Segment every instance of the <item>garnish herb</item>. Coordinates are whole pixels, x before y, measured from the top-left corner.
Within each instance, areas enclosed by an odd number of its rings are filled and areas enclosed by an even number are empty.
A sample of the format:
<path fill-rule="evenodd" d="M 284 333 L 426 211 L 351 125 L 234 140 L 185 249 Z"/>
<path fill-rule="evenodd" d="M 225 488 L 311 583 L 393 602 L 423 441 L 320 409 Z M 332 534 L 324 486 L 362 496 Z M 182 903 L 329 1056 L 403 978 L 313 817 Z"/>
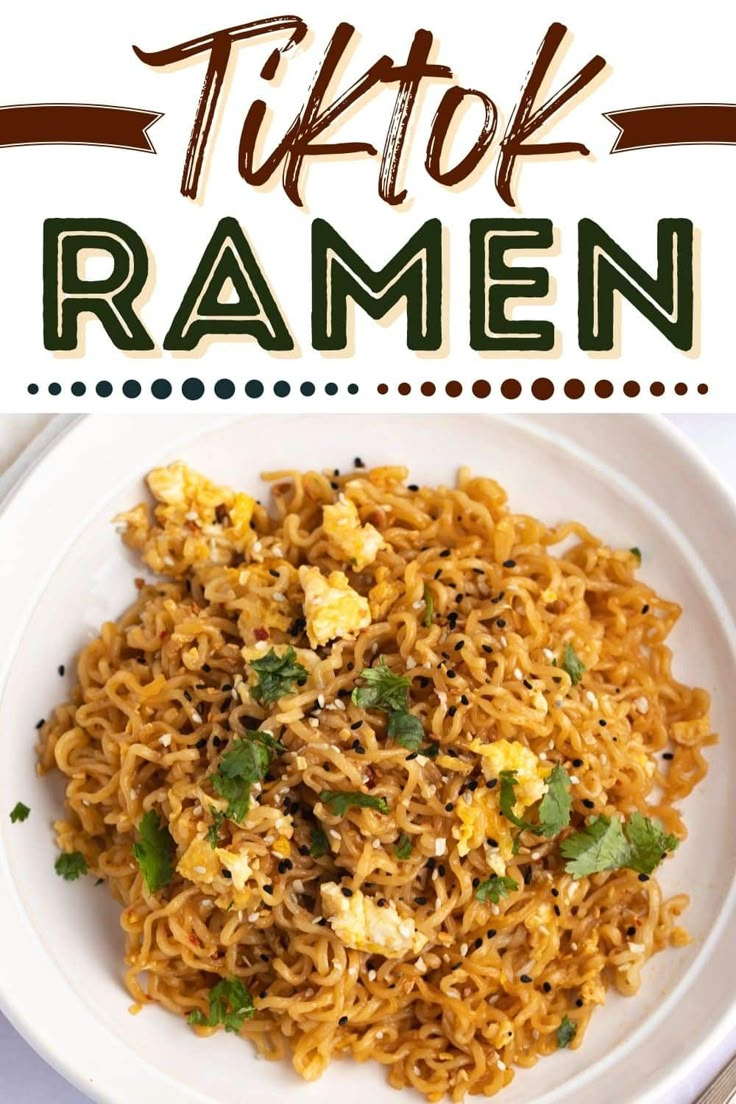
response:
<path fill-rule="evenodd" d="M 251 994 L 242 981 L 234 978 L 220 980 L 209 992 L 209 1017 L 205 1016 L 198 1008 L 192 1011 L 188 1017 L 190 1024 L 212 1027 L 223 1025 L 227 1032 L 239 1033 L 246 1019 L 251 1019 L 256 1014 Z"/>
<path fill-rule="evenodd" d="M 434 606 L 433 597 L 429 586 L 425 583 L 424 590 L 424 598 L 426 609 L 425 608 L 424 624 L 426 628 L 430 628 L 434 614 Z"/>
<path fill-rule="evenodd" d="M 209 826 L 206 837 L 212 848 L 215 849 L 219 842 L 219 834 L 223 823 L 226 818 L 226 814 L 218 810 L 213 806 L 209 806 L 209 812 L 213 819 L 213 823 Z"/>
<path fill-rule="evenodd" d="M 378 811 L 385 814 L 389 812 L 389 807 L 386 798 L 356 792 L 336 791 L 321 791 L 320 800 L 329 807 L 334 814 L 343 817 L 351 806 L 374 808 Z"/>
<path fill-rule="evenodd" d="M 394 851 L 398 859 L 404 861 L 410 858 L 412 851 L 412 843 L 411 838 L 406 832 L 402 832 L 394 846 Z"/>
<path fill-rule="evenodd" d="M 235 740 L 227 752 L 223 755 L 217 772 L 209 777 L 216 792 L 229 802 L 224 816 L 241 824 L 249 811 L 251 786 L 265 778 L 274 754 L 286 750 L 269 732 L 255 731 Z"/>
<path fill-rule="evenodd" d="M 547 790 L 539 806 L 539 823 L 535 825 L 514 813 L 515 801 L 516 772 L 504 771 L 500 773 L 500 793 L 499 802 L 501 811 L 508 820 L 522 831 L 529 831 L 547 838 L 553 838 L 569 825 L 572 802 L 570 795 L 570 779 L 563 767 L 556 765 L 549 777 L 547 784 Z"/>
<path fill-rule="evenodd" d="M 547 838 L 554 838 L 565 828 L 569 825 L 572 802 L 570 794 L 570 780 L 565 770 L 557 764 L 547 780 L 547 790 L 541 802 L 539 809 L 539 826 L 536 831 Z"/>
<path fill-rule="evenodd" d="M 12 823 L 23 822 L 27 819 L 31 812 L 30 808 L 21 802 L 18 802 L 10 813 L 9 815 Z"/>
<path fill-rule="evenodd" d="M 281 657 L 272 649 L 261 658 L 250 661 L 250 666 L 257 673 L 258 681 L 251 691 L 254 699 L 262 705 L 269 705 L 291 692 L 295 683 L 301 686 L 307 681 L 308 671 L 297 662 L 296 653 L 293 647 L 289 646 Z"/>
<path fill-rule="evenodd" d="M 420 720 L 409 713 L 408 690 L 411 684 L 411 679 L 404 676 L 396 675 L 387 665 L 383 656 L 377 666 L 361 670 L 360 677 L 368 684 L 354 689 L 351 698 L 352 702 L 360 708 L 376 708 L 385 710 L 388 714 L 388 735 L 398 743 L 411 751 L 418 750 L 424 737 L 424 732 Z"/>
<path fill-rule="evenodd" d="M 366 685 L 354 689 L 351 697 L 352 703 L 362 709 L 377 708 L 389 711 L 404 712 L 408 711 L 408 690 L 411 684 L 411 679 L 394 673 L 388 666 L 383 655 L 376 666 L 363 669 L 360 674 Z"/>
<path fill-rule="evenodd" d="M 559 1048 L 567 1048 L 574 1039 L 577 1033 L 578 1028 L 576 1024 L 565 1014 L 556 1032 L 557 1043 Z"/>
<path fill-rule="evenodd" d="M 165 823 L 161 823 L 158 813 L 154 810 L 148 810 L 141 819 L 138 825 L 139 840 L 133 844 L 133 854 L 143 875 L 149 893 L 154 893 L 170 882 L 175 871 L 172 858 L 173 848 L 173 840 Z"/>
<path fill-rule="evenodd" d="M 424 731 L 420 719 L 409 713 L 394 712 L 389 714 L 387 730 L 389 736 L 404 747 L 412 751 L 419 749 L 424 739 Z"/>
<path fill-rule="evenodd" d="M 634 547 L 630 549 L 631 554 L 635 556 L 639 563 L 641 564 L 642 558 L 642 552 L 638 547 Z"/>
<path fill-rule="evenodd" d="M 322 857 L 329 852 L 329 844 L 327 836 L 324 830 L 321 826 L 315 826 L 311 832 L 311 836 L 310 855 L 316 859 Z"/>
<path fill-rule="evenodd" d="M 576 686 L 581 680 L 586 668 L 575 652 L 573 647 L 568 644 L 565 647 L 562 661 L 560 665 L 565 672 L 569 675 L 572 685 Z"/>
<path fill-rule="evenodd" d="M 87 861 L 83 855 L 77 851 L 61 853 L 55 863 L 55 872 L 66 880 L 72 881 L 76 880 L 82 875 L 86 875 L 88 871 L 88 866 Z"/>
<path fill-rule="evenodd" d="M 514 879 L 504 876 L 499 876 L 494 874 L 490 878 L 483 882 L 476 888 L 475 895 L 478 900 L 485 903 L 490 902 L 494 904 L 498 904 L 502 898 L 506 897 L 518 890 L 519 885 Z"/>
<path fill-rule="evenodd" d="M 668 852 L 675 850 L 679 842 L 675 836 L 666 834 L 657 822 L 636 811 L 625 825 L 618 817 L 597 816 L 591 819 L 585 829 L 572 835 L 561 843 L 561 853 L 567 860 L 565 870 L 577 879 L 608 870 L 628 868 L 647 875 L 653 872 Z"/>

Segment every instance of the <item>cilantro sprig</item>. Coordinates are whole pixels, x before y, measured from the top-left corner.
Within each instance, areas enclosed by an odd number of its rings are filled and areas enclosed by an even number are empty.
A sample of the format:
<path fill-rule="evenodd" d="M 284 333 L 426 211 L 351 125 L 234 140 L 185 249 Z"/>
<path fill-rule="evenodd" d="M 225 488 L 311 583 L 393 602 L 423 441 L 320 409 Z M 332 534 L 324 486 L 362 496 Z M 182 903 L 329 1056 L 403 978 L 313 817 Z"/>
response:
<path fill-rule="evenodd" d="M 619 817 L 598 816 L 591 818 L 584 829 L 568 837 L 561 845 L 561 853 L 567 861 L 565 869 L 577 880 L 590 875 L 610 870 L 628 868 L 647 875 L 651 874 L 661 862 L 667 853 L 675 850 L 680 842 L 674 835 L 666 834 L 659 823 L 636 811 L 625 824 Z"/>
<path fill-rule="evenodd" d="M 261 658 L 250 661 L 250 667 L 256 672 L 258 680 L 252 691 L 253 698 L 261 705 L 269 705 L 292 692 L 295 683 L 300 686 L 306 682 L 308 675 L 306 668 L 298 662 L 294 648 L 290 645 L 280 657 L 273 648 Z"/>
<path fill-rule="evenodd" d="M 562 661 L 560 667 L 569 675 L 572 685 L 575 686 L 581 681 L 582 677 L 586 670 L 586 666 L 582 662 L 571 645 L 567 644 L 564 649 Z"/>
<path fill-rule="evenodd" d="M 567 1048 L 577 1035 L 578 1025 L 565 1014 L 556 1032 L 556 1039 L 559 1048 Z"/>
<path fill-rule="evenodd" d="M 31 811 L 30 808 L 21 802 L 17 802 L 15 806 L 9 815 L 10 819 L 12 823 L 24 822 L 29 816 Z"/>
<path fill-rule="evenodd" d="M 490 878 L 483 882 L 476 888 L 475 895 L 478 900 L 485 903 L 490 902 L 494 904 L 498 904 L 502 898 L 506 897 L 519 889 L 519 884 L 514 879 L 504 876 L 499 876 L 494 874 Z"/>
<path fill-rule="evenodd" d="M 139 840 L 133 844 L 133 854 L 143 875 L 149 893 L 155 893 L 170 882 L 174 874 L 173 854 L 174 844 L 167 826 L 160 821 L 158 813 L 152 809 L 145 813 L 138 825 Z"/>
<path fill-rule="evenodd" d="M 249 812 L 251 787 L 265 778 L 274 755 L 286 750 L 270 733 L 259 731 L 247 733 L 245 737 L 235 739 L 227 752 L 222 756 L 217 772 L 209 777 L 216 792 L 229 803 L 225 813 L 226 818 L 241 824 Z"/>
<path fill-rule="evenodd" d="M 364 668 L 359 675 L 366 685 L 354 688 L 351 698 L 353 704 L 364 709 L 374 708 L 386 711 L 388 715 L 387 730 L 389 737 L 412 752 L 419 750 L 424 739 L 424 730 L 420 720 L 409 712 L 408 691 L 411 685 L 411 679 L 405 676 L 394 674 L 383 656 L 375 667 Z"/>
<path fill-rule="evenodd" d="M 55 870 L 58 875 L 69 881 L 77 880 L 80 876 L 88 874 L 88 864 L 86 858 L 78 851 L 60 853 L 55 863 Z"/>
<path fill-rule="evenodd" d="M 209 1015 L 205 1016 L 199 1009 L 193 1010 L 188 1017 L 190 1024 L 210 1027 L 223 1026 L 227 1032 L 239 1033 L 246 1019 L 254 1018 L 255 1010 L 252 995 L 243 982 L 237 978 L 220 980 L 208 993 Z"/>
<path fill-rule="evenodd" d="M 410 836 L 405 832 L 402 831 L 393 847 L 396 857 L 402 861 L 406 861 L 410 858 L 412 851 L 412 841 Z"/>
<path fill-rule="evenodd" d="M 329 807 L 335 815 L 344 817 L 350 807 L 363 807 L 372 808 L 384 814 L 389 813 L 389 806 L 386 798 L 357 792 L 341 791 L 321 791 L 320 796 L 321 802 Z"/>
<path fill-rule="evenodd" d="M 213 849 L 217 848 L 219 841 L 219 834 L 223 823 L 226 818 L 226 814 L 222 811 L 217 810 L 214 806 L 210 806 L 209 811 L 212 818 L 212 823 L 209 827 L 207 833 L 207 839 Z"/>
<path fill-rule="evenodd" d="M 513 812 L 516 804 L 515 789 L 518 780 L 514 771 L 504 771 L 499 774 L 500 788 L 499 802 L 501 811 L 508 820 L 522 831 L 529 831 L 547 838 L 554 838 L 569 825 L 572 802 L 570 794 L 570 779 L 565 770 L 560 765 L 556 765 L 548 778 L 547 789 L 539 807 L 539 819 L 537 824 L 533 824 Z"/>

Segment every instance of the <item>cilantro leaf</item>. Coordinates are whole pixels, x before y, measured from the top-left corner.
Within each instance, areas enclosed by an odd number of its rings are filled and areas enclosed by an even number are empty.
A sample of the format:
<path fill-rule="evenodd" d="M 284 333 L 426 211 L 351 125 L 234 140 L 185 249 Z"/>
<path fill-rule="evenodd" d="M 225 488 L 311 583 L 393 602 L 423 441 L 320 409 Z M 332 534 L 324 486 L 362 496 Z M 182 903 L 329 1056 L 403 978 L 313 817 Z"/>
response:
<path fill-rule="evenodd" d="M 30 808 L 21 802 L 18 802 L 10 813 L 9 815 L 12 823 L 23 822 L 27 819 L 31 812 Z"/>
<path fill-rule="evenodd" d="M 315 826 L 311 832 L 310 855 L 315 859 L 325 856 L 329 851 L 329 844 L 327 836 L 324 830 L 321 826 Z"/>
<path fill-rule="evenodd" d="M 410 858 L 412 851 L 412 842 L 411 838 L 406 832 L 402 832 L 394 845 L 394 851 L 398 859 L 404 861 Z"/>
<path fill-rule="evenodd" d="M 378 708 L 402 713 L 408 710 L 408 689 L 411 684 L 411 679 L 394 673 L 388 666 L 383 655 L 377 666 L 363 669 L 360 674 L 366 685 L 353 690 L 351 701 L 360 708 Z"/>
<path fill-rule="evenodd" d="M 560 666 L 570 677 L 572 685 L 576 686 L 581 680 L 586 668 L 575 652 L 573 647 L 568 643 L 564 648 L 563 658 Z"/>
<path fill-rule="evenodd" d="M 213 849 L 217 848 L 219 841 L 219 834 L 223 823 L 226 818 L 226 814 L 218 810 L 213 806 L 209 806 L 209 812 L 213 819 L 213 823 L 209 827 L 207 833 L 207 839 Z"/>
<path fill-rule="evenodd" d="M 394 711 L 389 714 L 387 730 L 389 736 L 402 746 L 412 751 L 418 750 L 423 742 L 425 734 L 420 719 L 407 712 L 400 712 Z"/>
<path fill-rule="evenodd" d="M 501 899 L 508 896 L 519 888 L 519 884 L 514 879 L 504 876 L 502 877 L 494 874 L 490 878 L 483 882 L 476 888 L 475 895 L 478 900 L 485 903 L 490 902 L 498 904 Z"/>
<path fill-rule="evenodd" d="M 630 849 L 623 832 L 621 819 L 598 816 L 591 818 L 585 829 L 570 836 L 561 843 L 561 853 L 568 861 L 564 869 L 576 879 L 607 870 L 619 869 L 627 865 Z"/>
<path fill-rule="evenodd" d="M 252 784 L 264 780 L 274 754 L 285 749 L 269 732 L 255 731 L 235 740 L 221 759 L 218 771 L 209 778 L 216 792 L 228 801 L 228 807 L 225 814 L 227 818 L 240 823 L 245 819 L 250 807 L 250 792 Z"/>
<path fill-rule="evenodd" d="M 424 624 L 426 628 L 430 628 L 434 615 L 434 603 L 432 594 L 429 586 L 425 584 L 424 589 L 424 598 L 426 609 L 425 608 Z"/>
<path fill-rule="evenodd" d="M 207 1017 L 197 1008 L 189 1014 L 189 1022 L 196 1025 L 213 1027 L 223 1025 L 227 1032 L 239 1033 L 246 1019 L 251 1019 L 256 1014 L 251 993 L 241 980 L 234 978 L 220 980 L 209 992 L 209 1016 Z"/>
<path fill-rule="evenodd" d="M 630 854 L 627 866 L 640 873 L 651 874 L 661 862 L 665 854 L 675 850 L 679 844 L 679 840 L 671 834 L 665 834 L 660 824 L 637 811 L 632 814 L 625 826 L 625 834 L 630 845 Z"/>
<path fill-rule="evenodd" d="M 258 681 L 252 689 L 252 697 L 262 705 L 269 705 L 291 692 L 295 683 L 301 686 L 307 681 L 308 671 L 297 662 L 295 649 L 290 645 L 281 657 L 273 648 L 261 658 L 250 661 L 250 667 L 257 673 Z"/>
<path fill-rule="evenodd" d="M 133 844 L 132 851 L 142 873 L 149 893 L 154 893 L 170 882 L 175 871 L 172 858 L 173 842 L 167 826 L 161 823 L 158 813 L 154 810 L 149 810 L 141 819 L 138 826 L 139 841 Z"/>
<path fill-rule="evenodd" d="M 556 1032 L 557 1043 L 559 1048 L 567 1048 L 574 1039 L 577 1033 L 578 1025 L 574 1022 L 565 1014 Z"/>
<path fill-rule="evenodd" d="M 640 565 L 642 561 L 642 553 L 640 549 L 635 546 L 629 550 L 631 554 L 635 556 Z"/>
<path fill-rule="evenodd" d="M 534 831 L 534 826 L 514 813 L 514 807 L 516 803 L 515 795 L 516 773 L 512 771 L 502 771 L 499 775 L 500 787 L 499 803 L 502 814 L 513 824 L 522 830 Z"/>
<path fill-rule="evenodd" d="M 566 865 L 567 872 L 572 874 L 576 879 L 606 870 L 628 868 L 644 874 L 651 874 L 661 862 L 666 853 L 675 850 L 679 843 L 675 836 L 666 834 L 658 823 L 636 811 L 624 825 L 619 818 L 610 819 L 604 816 L 592 818 L 585 830 L 569 837 L 560 845 L 563 856 L 570 860 Z"/>
<path fill-rule="evenodd" d="M 55 863 L 55 872 L 66 880 L 72 881 L 76 880 L 82 875 L 86 875 L 88 871 L 87 859 L 78 851 L 64 852 L 59 855 Z"/>
<path fill-rule="evenodd" d="M 374 808 L 380 812 L 386 814 L 390 811 L 386 798 L 356 792 L 338 791 L 321 791 L 320 800 L 329 807 L 334 814 L 343 817 L 351 806 Z"/>
<path fill-rule="evenodd" d="M 547 781 L 547 790 L 541 802 L 539 809 L 539 827 L 534 831 L 548 838 L 554 838 L 565 828 L 569 825 L 572 802 L 570 794 L 570 780 L 565 770 L 560 765 L 556 765 Z"/>

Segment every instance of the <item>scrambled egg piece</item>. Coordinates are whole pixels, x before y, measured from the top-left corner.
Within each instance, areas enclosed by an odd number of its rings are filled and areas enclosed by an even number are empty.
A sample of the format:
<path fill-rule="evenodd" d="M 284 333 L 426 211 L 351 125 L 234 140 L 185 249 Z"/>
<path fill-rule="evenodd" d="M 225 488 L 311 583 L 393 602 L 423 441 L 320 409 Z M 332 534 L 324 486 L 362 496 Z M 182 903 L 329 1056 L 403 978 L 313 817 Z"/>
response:
<path fill-rule="evenodd" d="M 317 567 L 302 566 L 299 570 L 299 578 L 304 591 L 304 611 L 310 644 L 314 647 L 325 644 L 332 639 L 349 636 L 370 625 L 371 619 L 368 601 L 349 586 L 347 578 L 343 572 L 335 571 L 325 577 Z"/>
<path fill-rule="evenodd" d="M 337 504 L 323 506 L 323 530 L 329 540 L 330 549 L 335 558 L 345 558 L 359 571 L 375 561 L 378 552 L 384 542 L 378 530 L 371 524 L 361 525 L 356 504 L 341 494 Z"/>
<path fill-rule="evenodd" d="M 551 772 L 551 768 L 541 763 L 533 751 L 523 744 L 502 739 L 491 743 L 485 743 L 476 739 L 469 746 L 472 751 L 482 756 L 485 776 L 489 779 L 499 777 L 502 772 L 514 772 L 516 776 L 516 786 L 515 790 L 516 802 L 514 813 L 518 816 L 522 816 L 525 809 L 540 800 L 546 791 L 546 779 Z"/>
<path fill-rule="evenodd" d="M 332 882 L 321 885 L 322 908 L 334 932 L 346 946 L 366 953 L 379 954 L 389 958 L 399 958 L 409 954 L 419 954 L 427 942 L 427 938 L 417 930 L 412 918 L 401 918 L 393 902 L 381 908 L 359 890 L 353 892 L 352 896 L 345 898 L 339 885 Z"/>
<path fill-rule="evenodd" d="M 402 593 L 402 584 L 391 578 L 391 573 L 388 567 L 379 564 L 376 570 L 376 584 L 370 589 L 368 597 L 373 621 L 383 620 Z"/>
<path fill-rule="evenodd" d="M 250 894 L 243 892 L 253 871 L 246 852 L 232 852 L 222 848 L 213 849 L 207 840 L 197 837 L 189 845 L 179 861 L 177 871 L 184 878 L 200 886 L 213 886 L 215 890 L 224 894 L 215 900 L 218 907 L 229 907 L 231 903 L 236 907 L 244 907 Z M 230 886 L 223 874 L 223 869 L 231 873 Z"/>
<path fill-rule="evenodd" d="M 458 855 L 464 856 L 491 838 L 499 847 L 487 846 L 487 860 L 493 872 L 502 877 L 512 856 L 513 839 L 508 820 L 500 814 L 498 789 L 479 788 L 471 794 L 464 795 L 456 804 L 456 815 L 460 823 L 453 827 L 453 835 L 457 842 Z M 524 745 L 503 739 L 489 744 L 474 739 L 469 748 L 483 757 L 484 772 L 489 779 L 498 777 L 502 771 L 514 771 L 517 778 L 515 793 L 517 799 L 514 809 L 516 816 L 522 816 L 525 809 L 539 801 L 546 791 L 546 779 L 551 769 L 540 762 L 534 753 Z M 470 801 L 465 801 L 465 796 L 472 796 Z"/>
<path fill-rule="evenodd" d="M 165 467 L 153 469 L 147 477 L 148 486 L 157 503 L 154 509 L 154 522 L 150 523 L 146 508 L 140 505 L 115 519 L 126 524 L 125 543 L 142 553 L 144 561 L 156 572 L 175 576 L 183 574 L 193 565 L 207 563 L 229 564 L 235 555 L 241 555 L 254 539 L 250 526 L 255 504 L 253 499 L 226 486 L 218 486 L 179 460 Z"/>

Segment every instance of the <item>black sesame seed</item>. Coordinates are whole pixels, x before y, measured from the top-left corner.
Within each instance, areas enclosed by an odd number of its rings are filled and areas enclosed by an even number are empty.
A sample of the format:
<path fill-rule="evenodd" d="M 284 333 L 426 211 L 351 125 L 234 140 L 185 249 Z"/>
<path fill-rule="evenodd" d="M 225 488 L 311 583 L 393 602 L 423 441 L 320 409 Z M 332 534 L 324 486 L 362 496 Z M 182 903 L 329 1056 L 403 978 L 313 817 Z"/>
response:
<path fill-rule="evenodd" d="M 269 991 L 265 990 L 260 993 L 260 999 L 266 999 L 268 995 L 268 992 Z"/>
<path fill-rule="evenodd" d="M 671 752 L 665 752 L 662 757 L 666 760 L 673 760 L 675 755 Z"/>
<path fill-rule="evenodd" d="M 46 719 L 42 718 L 37 722 L 36 721 L 35 728 L 36 730 L 40 730 L 43 726 L 45 724 L 45 720 Z"/>
<path fill-rule="evenodd" d="M 227 879 L 231 879 L 232 875 L 231 871 L 227 870 L 228 869 L 223 869 L 222 872 L 223 877 Z"/>
<path fill-rule="evenodd" d="M 638 880 L 641 882 L 648 882 L 649 880 L 649 875 L 648 875 L 644 873 L 640 873 L 638 876 Z"/>
<path fill-rule="evenodd" d="M 523 879 L 525 885 L 529 885 L 531 882 L 533 874 L 532 867 L 528 866 L 525 872 Z"/>
<path fill-rule="evenodd" d="M 265 962 L 263 963 L 268 963 L 270 960 L 268 955 L 264 953 L 259 956 L 261 961 Z"/>
<path fill-rule="evenodd" d="M 342 887 L 342 893 L 345 897 L 349 898 L 353 896 L 353 890 L 347 887 Z"/>
<path fill-rule="evenodd" d="M 423 896 L 420 896 L 415 899 L 416 904 L 422 906 L 426 905 L 427 903 L 427 898 Z"/>
<path fill-rule="evenodd" d="M 419 491 L 419 486 L 415 484 L 410 484 L 407 489 L 412 492 L 416 492 Z"/>
<path fill-rule="evenodd" d="M 542 986 L 545 993 L 550 993 L 552 990 L 552 986 L 549 982 L 545 981 Z"/>
<path fill-rule="evenodd" d="M 59 676 L 64 676 L 65 672 L 65 667 L 63 664 L 58 666 L 58 672 Z"/>
<path fill-rule="evenodd" d="M 502 629 L 506 627 L 506 622 L 503 618 L 499 618 L 496 622 L 497 627 Z"/>
<path fill-rule="evenodd" d="M 451 717 L 455 716 L 455 715 L 457 711 L 457 707 L 453 705 L 448 708 L 448 716 Z"/>
<path fill-rule="evenodd" d="M 331 480 L 330 484 L 331 488 L 336 491 L 339 490 L 339 484 Z"/>
<path fill-rule="evenodd" d="M 308 856 L 310 854 L 310 850 L 309 846 L 305 845 L 300 845 L 298 850 L 300 855 L 304 857 Z"/>
<path fill-rule="evenodd" d="M 589 799 L 583 799 L 582 804 L 588 809 L 592 809 L 595 807 L 595 803 Z"/>
<path fill-rule="evenodd" d="M 573 768 L 574 767 L 578 768 L 583 766 L 585 762 L 581 759 L 577 758 L 572 761 Z"/>
<path fill-rule="evenodd" d="M 474 888 L 477 888 L 480 884 L 480 878 L 477 877 L 472 880 L 472 884 Z"/>
<path fill-rule="evenodd" d="M 486 933 L 486 938 L 491 939 L 495 937 L 497 933 L 495 929 L 489 929 Z"/>
<path fill-rule="evenodd" d="M 283 874 L 290 868 L 287 864 L 288 860 L 282 859 L 278 865 L 278 873 Z"/>
<path fill-rule="evenodd" d="M 556 887 L 551 890 L 551 895 L 555 898 L 559 897 L 559 891 Z"/>
<path fill-rule="evenodd" d="M 482 649 L 485 653 L 490 654 L 492 653 L 492 647 L 489 645 L 484 645 L 483 644 Z"/>
<path fill-rule="evenodd" d="M 583 998 L 578 998 L 575 1003 L 577 1008 L 582 1008 L 584 1003 L 585 1002 L 581 999 Z"/>
<path fill-rule="evenodd" d="M 486 784 L 488 789 L 492 789 L 496 787 L 498 783 L 498 779 L 491 779 Z"/>
<path fill-rule="evenodd" d="M 363 460 L 359 457 L 355 457 L 354 462 L 354 467 L 357 469 L 361 469 L 365 467 Z"/>
<path fill-rule="evenodd" d="M 498 842 L 495 838 L 489 837 L 486 842 L 492 848 L 498 848 Z"/>
<path fill-rule="evenodd" d="M 387 900 L 384 898 L 379 898 L 377 902 L 378 907 L 382 908 L 387 906 Z"/>
<path fill-rule="evenodd" d="M 468 706 L 469 705 L 469 701 L 466 695 L 463 694 L 461 697 L 461 702 L 464 706 Z"/>
<path fill-rule="evenodd" d="M 266 894 L 272 895 L 273 893 L 273 886 L 270 884 L 263 886 L 263 892 L 268 893 Z"/>
<path fill-rule="evenodd" d="M 454 811 L 454 805 L 452 802 L 448 802 L 445 806 L 445 811 L 450 812 Z"/>
<path fill-rule="evenodd" d="M 553 908 L 555 915 L 559 917 L 561 914 L 561 912 L 559 907 L 556 903 L 553 907 Z"/>
<path fill-rule="evenodd" d="M 410 761 L 415 760 L 418 756 L 419 753 L 415 751 L 416 752 L 412 752 L 406 756 L 406 761 Z"/>
<path fill-rule="evenodd" d="M 219 748 L 225 741 L 220 738 L 216 736 L 213 739 L 213 745 L 217 748 Z"/>
<path fill-rule="evenodd" d="M 604 719 L 600 719 L 598 723 L 599 723 L 599 726 L 604 727 L 608 726 L 607 725 L 607 721 Z"/>
<path fill-rule="evenodd" d="M 436 863 L 435 857 L 430 857 L 427 861 L 427 867 L 430 871 L 434 870 Z"/>
<path fill-rule="evenodd" d="M 532 979 L 529 975 L 523 974 L 521 975 L 520 976 L 520 981 L 525 984 L 529 984 L 532 983 Z"/>
<path fill-rule="evenodd" d="M 326 918 L 325 917 L 321 917 L 320 919 L 316 921 L 317 925 L 320 926 L 326 926 L 328 922 Z"/>
<path fill-rule="evenodd" d="M 437 869 L 438 869 L 438 874 L 440 877 L 444 877 L 446 872 L 446 868 L 445 868 L 444 864 L 440 864 Z"/>
<path fill-rule="evenodd" d="M 516 560 L 510 559 L 503 563 L 504 568 L 511 569 L 516 566 Z"/>
<path fill-rule="evenodd" d="M 221 690 L 223 692 L 227 692 L 225 693 L 232 691 L 233 687 L 233 685 L 228 683 L 222 685 Z"/>
<path fill-rule="evenodd" d="M 203 739 L 198 740 L 194 747 L 199 750 L 205 747 L 207 743 L 207 739 L 201 738 Z"/>
<path fill-rule="evenodd" d="M 355 749 L 356 754 L 361 755 L 365 755 L 366 753 L 366 749 L 362 745 L 358 745 Z"/>
<path fill-rule="evenodd" d="M 526 689 L 530 691 L 534 689 L 532 685 L 527 679 L 523 680 L 523 684 Z"/>
<path fill-rule="evenodd" d="M 202 665 L 202 671 L 206 673 L 210 673 L 211 671 L 211 667 L 210 665 L 206 663 Z"/>
<path fill-rule="evenodd" d="M 454 600 L 456 604 L 460 604 L 463 600 L 465 596 L 461 593 L 459 593 L 455 596 Z"/>
<path fill-rule="evenodd" d="M 455 971 L 462 967 L 462 962 L 457 962 L 451 967 L 451 971 Z"/>
<path fill-rule="evenodd" d="M 645 604 L 642 608 L 641 612 L 642 614 L 646 614 L 649 612 L 650 608 L 649 604 Z"/>
<path fill-rule="evenodd" d="M 636 935 L 636 928 L 635 926 L 631 926 L 627 928 L 626 933 L 627 937 L 632 937 Z"/>
<path fill-rule="evenodd" d="M 474 942 L 474 946 L 477 950 L 478 949 L 482 946 L 483 941 L 482 938 L 477 938 Z"/>
<path fill-rule="evenodd" d="M 451 550 L 447 549 L 440 552 L 440 558 L 449 558 L 451 555 Z"/>
<path fill-rule="evenodd" d="M 464 640 L 460 640 L 455 646 L 454 650 L 457 651 L 461 651 L 465 645 L 465 641 Z"/>
<path fill-rule="evenodd" d="M 189 691 L 185 690 L 184 692 L 184 696 L 186 700 L 190 702 L 193 700 L 192 696 Z"/>
<path fill-rule="evenodd" d="M 449 679 L 453 679 L 457 677 L 456 673 L 453 669 L 448 669 L 446 672 L 447 676 Z"/>
<path fill-rule="evenodd" d="M 442 569 L 440 568 L 438 569 L 437 569 L 434 575 L 434 580 L 436 581 L 440 579 L 442 573 Z"/>
<path fill-rule="evenodd" d="M 473 792 L 477 789 L 478 785 L 478 780 L 473 779 L 467 783 L 467 789 L 472 792 Z"/>
<path fill-rule="evenodd" d="M 350 725 L 351 729 L 351 730 L 355 731 L 362 727 L 364 721 L 360 720 Z"/>
<path fill-rule="evenodd" d="M 338 1022 L 340 1026 L 343 1026 L 348 1023 L 348 1016 L 344 1015 L 339 1018 Z"/>
<path fill-rule="evenodd" d="M 280 578 L 280 574 L 277 570 L 273 569 L 269 569 L 269 573 L 271 577 L 278 578 L 276 579 Z"/>

